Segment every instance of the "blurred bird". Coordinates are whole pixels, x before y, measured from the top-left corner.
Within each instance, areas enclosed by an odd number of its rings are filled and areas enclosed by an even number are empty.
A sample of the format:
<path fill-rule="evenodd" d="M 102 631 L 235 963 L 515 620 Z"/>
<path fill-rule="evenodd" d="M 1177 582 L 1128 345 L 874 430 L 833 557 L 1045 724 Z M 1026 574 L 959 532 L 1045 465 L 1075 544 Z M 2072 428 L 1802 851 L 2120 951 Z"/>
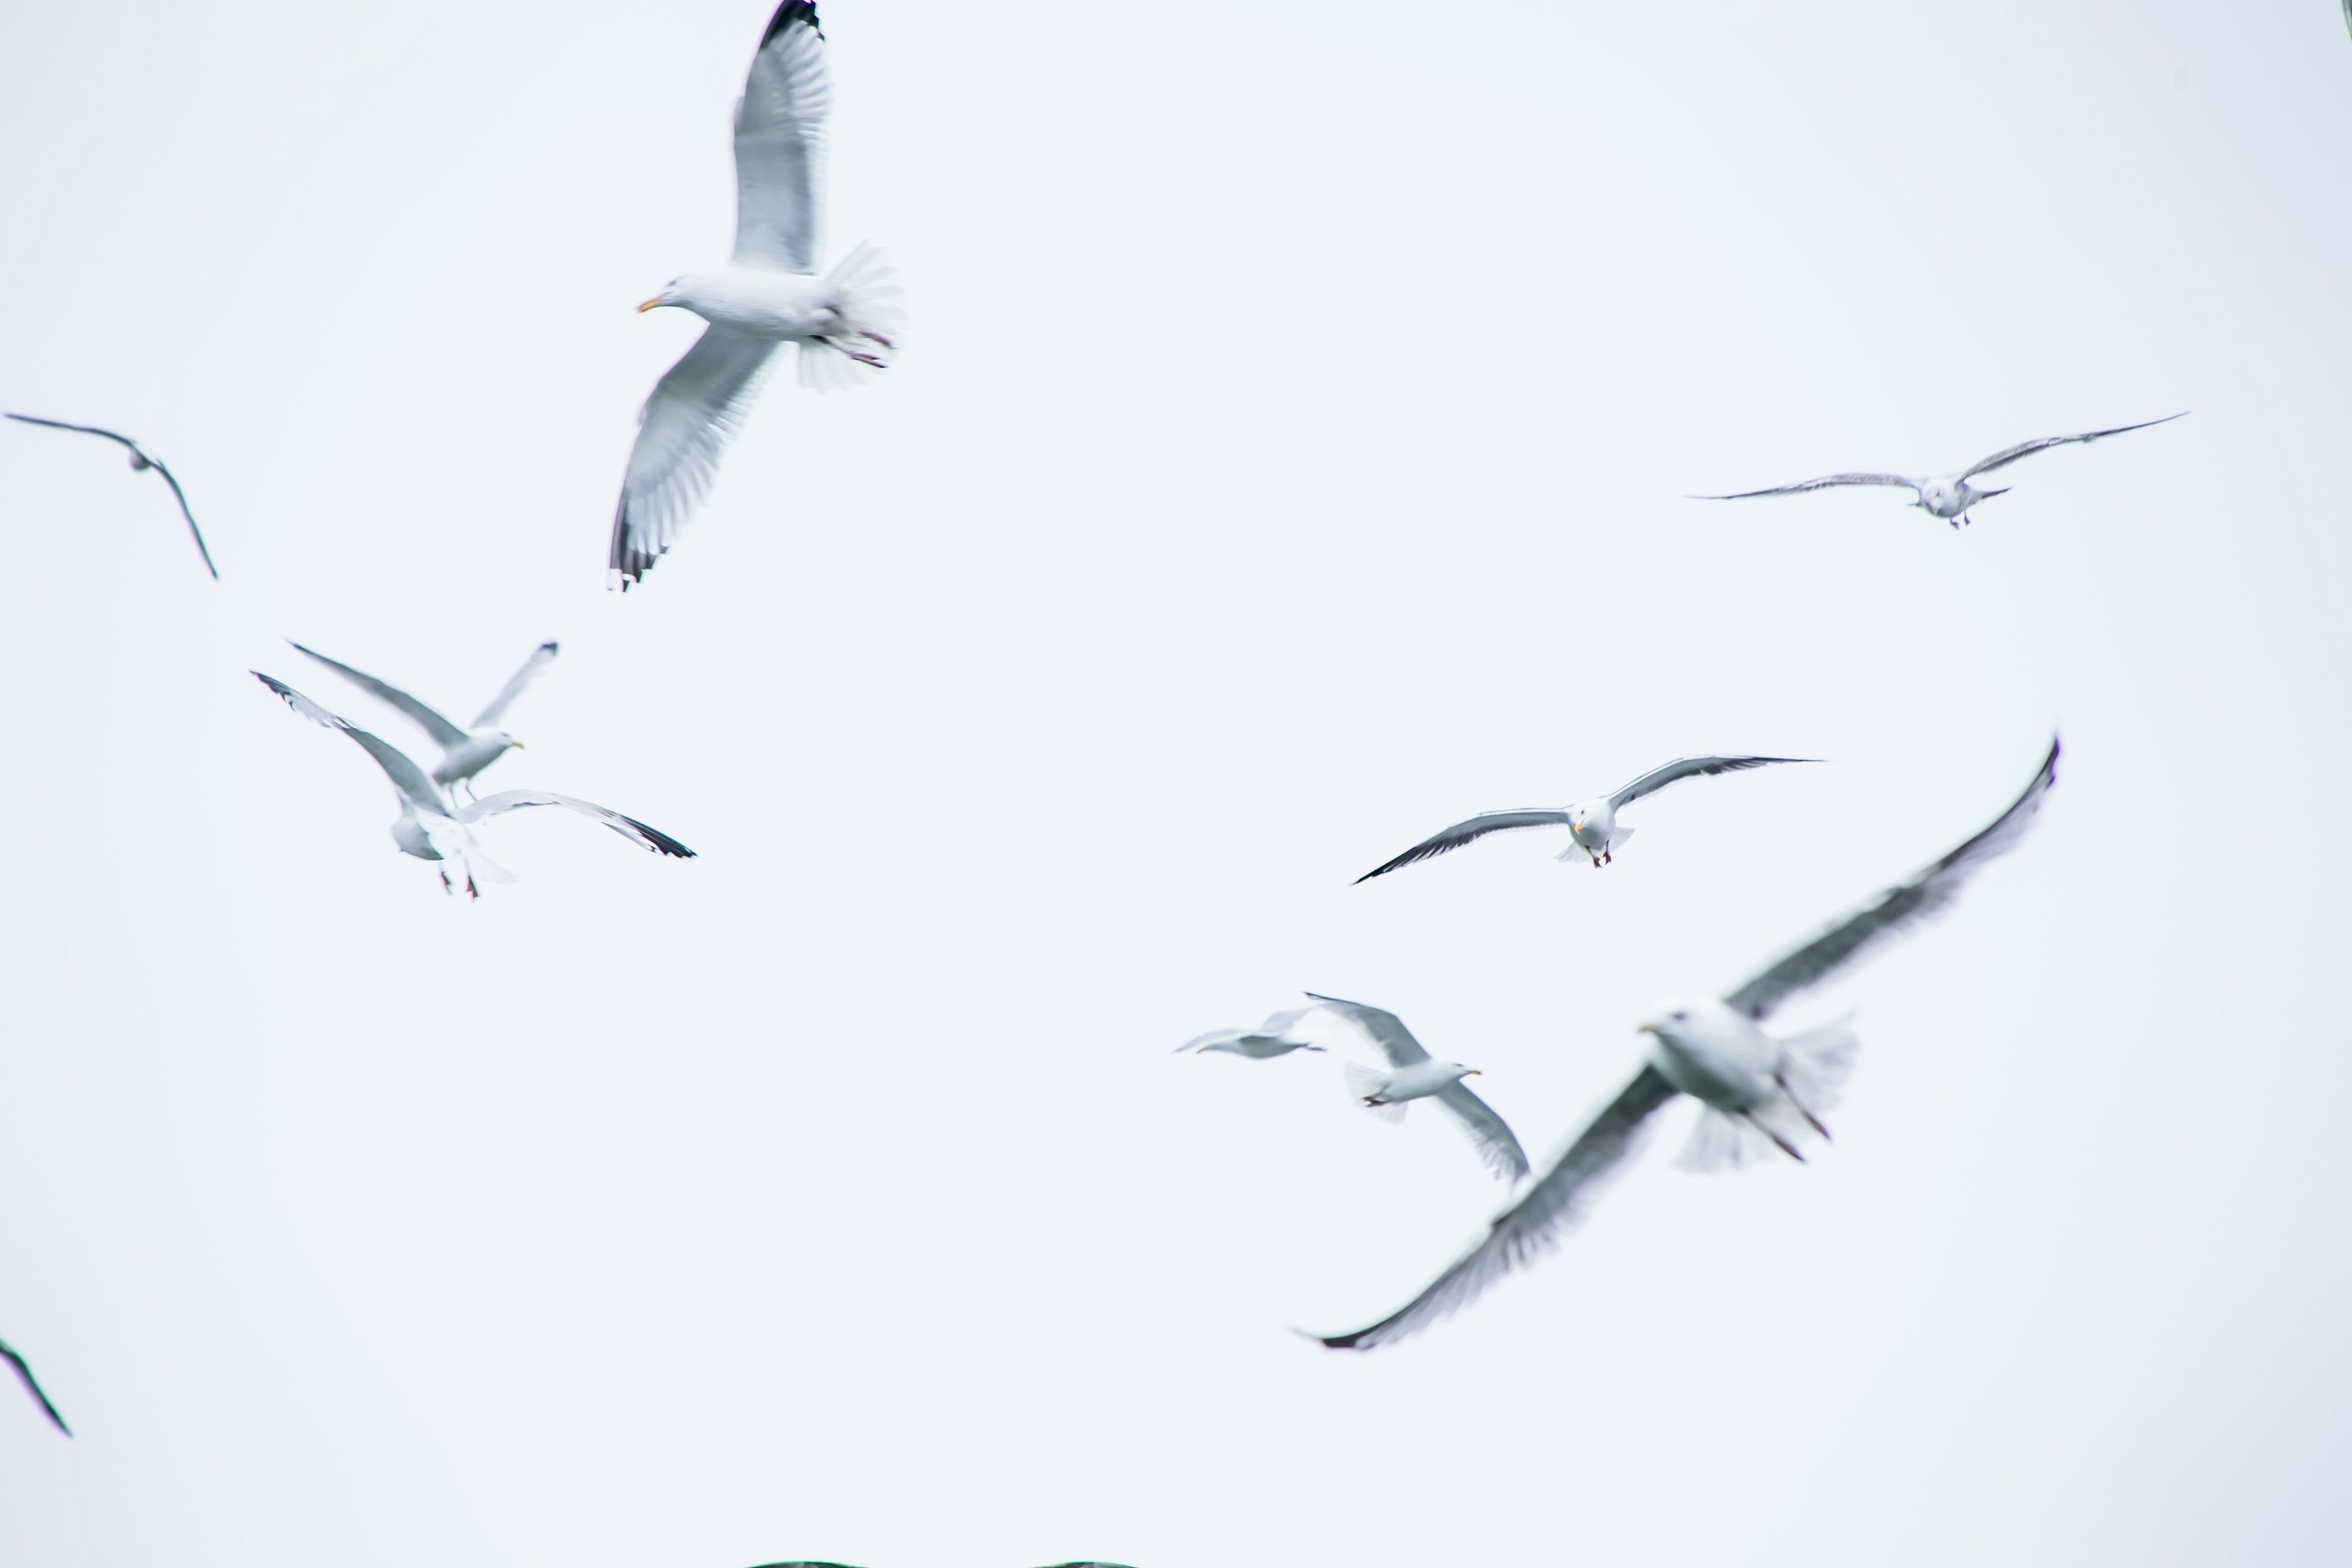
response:
<path fill-rule="evenodd" d="M 1580 802 L 1562 809 L 1535 808 L 1484 813 L 1441 831 L 1356 879 L 1359 884 L 1408 865 L 1454 850 L 1492 832 L 1566 825 L 1571 831 L 1571 844 L 1557 858 L 1567 861 L 1582 851 L 1596 868 L 1612 861 L 1613 849 L 1631 837 L 1635 829 L 1617 824 L 1616 814 L 1628 805 L 1685 778 L 1740 771 L 1777 763 L 1814 762 L 1818 760 L 1759 756 L 1709 756 L 1675 760 L 1650 771 L 1608 795 Z"/>
<path fill-rule="evenodd" d="M 509 707 L 559 654 L 559 644 L 550 640 L 540 645 L 496 697 L 467 728 L 462 728 L 403 689 L 294 642 L 290 647 L 342 675 L 411 718 L 437 743 L 444 755 L 430 773 L 433 782 L 446 789 L 463 784 L 470 797 L 473 778 L 509 750 L 523 749 L 523 742 L 498 726 Z"/>
<path fill-rule="evenodd" d="M 106 429 L 11 413 L 5 417 L 31 425 L 94 435 L 121 445 L 130 452 L 130 467 L 134 472 L 151 469 L 160 475 L 172 490 L 209 574 L 217 582 L 219 575 L 178 481 L 164 464 L 149 455 L 133 439 Z"/>
<path fill-rule="evenodd" d="M 1491 1172 L 1512 1184 L 1528 1175 L 1530 1166 L 1520 1144 L 1504 1120 L 1461 1080 L 1482 1073 L 1459 1062 L 1435 1060 L 1394 1014 L 1363 1004 L 1307 993 L 1318 1005 L 1353 1024 L 1382 1054 L 1391 1068 L 1386 1074 L 1351 1063 L 1343 1068 L 1352 1098 L 1362 1107 L 1382 1121 L 1402 1121 L 1412 1100 L 1430 1098 L 1448 1110 L 1465 1129 Z"/>
<path fill-rule="evenodd" d="M 800 384 L 821 391 L 849 386 L 890 364 L 900 331 L 899 289 L 893 268 L 878 248 L 861 243 L 821 278 L 832 94 L 827 50 L 813 4 L 785 0 L 764 32 L 734 115 L 739 213 L 734 251 L 727 267 L 679 276 L 637 310 L 678 306 L 709 323 L 693 348 L 661 379 L 643 411 L 615 515 L 608 561 L 611 585 L 626 589 L 670 549 L 713 481 L 721 456 L 748 415 L 781 344 L 796 343 Z"/>
<path fill-rule="evenodd" d="M 41 1387 L 23 1355 L 4 1341 L 0 1341 L 0 1357 L 11 1364 L 25 1387 L 60 1432 L 70 1437 L 72 1433 L 59 1412 Z"/>
<path fill-rule="evenodd" d="M 1916 492 L 1913 505 L 1948 521 L 1956 529 L 1969 521 L 1969 510 L 1983 499 L 2007 492 L 2007 488 L 1982 490 L 1969 482 L 1974 477 L 1997 470 L 2025 457 L 2055 446 L 2092 442 L 2107 437 L 2166 423 L 2185 416 L 2185 412 L 2153 421 L 2079 434 L 2038 438 L 2007 447 L 1955 474 L 1931 479 L 1916 479 L 1891 473 L 1855 472 L 1836 474 L 1769 489 L 1726 495 L 1694 496 L 1686 499 L 1729 500 L 1786 495 L 1830 488 L 1854 486 L 1887 486 L 1911 489 Z"/>
<path fill-rule="evenodd" d="M 2021 842 L 2054 782 L 2059 746 L 2054 737 L 2049 753 L 2022 794 L 1990 825 L 1940 859 L 1883 892 L 1725 995 L 1674 1005 L 1638 1027 L 1653 1038 L 1645 1064 L 1515 1205 L 1491 1222 L 1490 1233 L 1404 1308 L 1366 1329 L 1318 1339 L 1328 1348 L 1366 1350 L 1409 1336 L 1467 1304 L 1510 1271 L 1526 1265 L 1579 1220 L 1601 1183 L 1624 1163 L 1649 1118 L 1681 1094 L 1699 1099 L 1703 1110 L 1683 1163 L 1699 1171 L 1732 1168 L 1773 1147 L 1802 1161 L 1798 1144 L 1807 1131 L 1828 1137 L 1822 1115 L 1833 1107 L 1858 1046 L 1844 1022 L 1787 1037 L 1769 1035 L 1759 1026 L 1790 998 L 1819 984 L 1897 933 L 1948 907 L 1972 873 Z"/>
<path fill-rule="evenodd" d="M 1318 1008 L 1312 1006 L 1275 1013 L 1255 1030 L 1240 1028 L 1213 1031 L 1197 1036 L 1177 1047 L 1174 1054 L 1225 1052 L 1256 1059 L 1267 1059 L 1300 1050 L 1320 1052 L 1325 1047 L 1291 1036 L 1292 1028 Z"/>
<path fill-rule="evenodd" d="M 516 790 L 503 792 L 457 808 L 410 758 L 375 735 L 356 728 L 285 684 L 256 670 L 254 675 L 300 716 L 348 736 L 373 758 L 394 784 L 402 810 L 391 831 L 400 850 L 417 858 L 444 863 L 439 874 L 446 891 L 457 890 L 446 865 L 454 858 L 461 868 L 467 896 L 479 898 L 478 878 L 507 883 L 517 879 L 484 855 L 471 830 L 478 824 L 508 812 L 539 806 L 559 806 L 599 821 L 642 848 L 677 858 L 693 858 L 695 852 L 645 823 L 586 801 L 548 792 Z"/>

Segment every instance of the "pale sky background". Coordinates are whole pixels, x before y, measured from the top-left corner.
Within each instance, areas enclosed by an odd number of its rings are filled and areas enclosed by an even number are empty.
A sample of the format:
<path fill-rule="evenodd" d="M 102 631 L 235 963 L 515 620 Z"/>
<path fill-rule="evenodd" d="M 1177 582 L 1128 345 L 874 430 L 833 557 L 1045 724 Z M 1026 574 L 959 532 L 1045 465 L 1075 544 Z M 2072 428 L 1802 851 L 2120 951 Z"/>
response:
<path fill-rule="evenodd" d="M 2297 1564 L 2340 1561 L 2352 1420 L 2344 898 L 2352 45 L 2328 0 L 1187 5 L 826 1 L 838 89 L 834 242 L 882 242 L 909 287 L 911 347 L 884 385 L 827 398 L 773 384 L 681 546 L 625 598 L 603 590 L 605 532 L 638 402 L 698 323 L 629 307 L 730 240 L 729 115 L 767 4 L 19 5 L 0 27 L 0 405 L 135 434 L 186 482 L 226 580 L 206 582 L 161 485 L 87 438 L 1 427 L 11 893 L 0 907 L 0 1333 L 27 1352 L 80 1436 L 0 1396 L 0 1559 L 35 1568 L 727 1568 L 801 1554 L 887 1568 L 1014 1568 L 1092 1554 L 1151 1568 L 1463 1564 Z M 1331 1057 L 1171 1058 L 1182 1039 L 1328 991 L 1394 1008 L 1549 1156 L 1638 1060 L 1633 1025 L 1664 997 L 1714 989 L 1986 822 L 2026 780 L 2054 722 L 2069 752 L 2041 832 L 1937 924 L 1790 1016 L 1860 1010 L 1860 1072 L 1816 1163 L 1702 1179 L 1672 1169 L 1685 1110 L 1556 1256 L 1419 1341 L 1357 1358 L 1301 1342 L 1391 1310 L 1475 1236 L 1503 1194 L 1439 1119 L 1384 1127 L 1349 1108 Z M 404 745 L 415 731 L 282 646 L 293 636 L 469 714 L 543 637 L 564 654 L 511 717 L 529 744 L 483 784 L 562 788 L 646 818 L 703 854 L 668 862 L 551 812 L 499 824 L 491 849 L 523 879 L 467 908 L 390 845 L 391 791 L 356 748 L 295 720 L 245 673 L 266 668 Z M 1360 888 L 1350 878 L 1469 811 L 1567 800 L 1703 749 L 1834 760 L 1677 787 L 1604 876 L 1520 835 Z M 2178 425 L 2032 458 L 1960 534 L 1874 490 L 1717 507 L 1679 498 L 1853 468 L 1952 468 L 2012 441 L 2187 410 Z"/>

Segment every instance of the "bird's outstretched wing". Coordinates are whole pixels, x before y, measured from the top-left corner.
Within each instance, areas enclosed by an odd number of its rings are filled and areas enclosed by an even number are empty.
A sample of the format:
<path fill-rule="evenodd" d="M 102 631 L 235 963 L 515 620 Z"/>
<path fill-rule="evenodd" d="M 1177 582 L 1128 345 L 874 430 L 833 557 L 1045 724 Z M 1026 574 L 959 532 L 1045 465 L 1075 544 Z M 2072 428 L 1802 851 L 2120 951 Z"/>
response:
<path fill-rule="evenodd" d="M 1487 1166 L 1496 1176 L 1514 1184 L 1528 1175 L 1530 1167 L 1523 1148 L 1503 1118 L 1459 1079 L 1434 1096 L 1462 1124 Z"/>
<path fill-rule="evenodd" d="M 675 858 L 695 858 L 696 853 L 675 839 L 640 821 L 582 799 L 542 791 L 511 790 L 487 796 L 455 812 L 456 819 L 467 826 L 509 811 L 543 806 L 559 806 L 601 822 L 641 847 Z"/>
<path fill-rule="evenodd" d="M 1725 996 L 1726 1004 L 1753 1019 L 1763 1020 L 1791 995 L 1823 980 L 1877 943 L 1948 907 L 1975 870 L 2017 846 L 2033 823 L 2054 780 L 2060 745 L 2054 735 L 2046 757 L 2021 795 L 1991 824 L 1941 858 L 1884 891 Z"/>
<path fill-rule="evenodd" d="M 446 815 L 446 805 L 440 794 L 417 764 L 396 748 L 370 732 L 359 729 L 293 689 L 261 672 L 253 671 L 257 679 L 282 698 L 297 714 L 322 726 L 343 733 L 373 757 L 409 804 L 432 814 Z"/>
<path fill-rule="evenodd" d="M 1612 812 L 1684 778 L 1739 771 L 1779 763 L 1816 762 L 1820 759 L 1802 759 L 1768 756 L 1708 756 L 1675 759 L 1636 778 L 1612 795 L 1610 801 Z"/>
<path fill-rule="evenodd" d="M 1679 1093 L 1654 1068 L 1645 1064 L 1619 1095 L 1588 1126 L 1519 1201 L 1492 1222 L 1489 1234 L 1399 1311 L 1369 1327 L 1347 1334 L 1316 1337 L 1329 1349 L 1369 1350 L 1408 1336 L 1468 1304 L 1505 1275 L 1530 1262 L 1580 1220 L 1606 1177 L 1623 1164 L 1647 1119 Z"/>
<path fill-rule="evenodd" d="M 4 1341 L 0 1341 L 0 1358 L 10 1363 L 26 1388 L 59 1431 L 69 1437 L 73 1436 L 68 1426 L 39 1384 L 24 1357 Z"/>
<path fill-rule="evenodd" d="M 1522 809 L 1484 813 L 1441 831 L 1356 879 L 1357 884 L 1411 864 L 1454 850 L 1490 833 L 1528 827 L 1568 825 L 1571 818 L 1566 810 Z"/>
<path fill-rule="evenodd" d="M 397 687 L 289 640 L 289 646 L 319 663 L 336 671 L 415 721 L 445 752 L 467 742 L 467 732 L 434 709 Z"/>
<path fill-rule="evenodd" d="M 1825 476 L 1774 488 L 1721 495 L 1692 496 L 1686 499 L 1731 500 L 1796 494 L 1828 488 L 1850 486 L 1884 486 L 1918 489 L 1922 481 L 1896 474 L 1885 473 L 1849 472 Z"/>
<path fill-rule="evenodd" d="M 220 577 L 179 482 L 164 464 L 143 450 L 135 440 L 110 430 L 12 413 L 6 418 L 33 425 L 97 436 L 118 443 L 133 454 L 133 468 L 150 468 L 156 471 L 170 488 L 210 575 L 217 582 Z"/>
<path fill-rule="evenodd" d="M 802 0 L 785 0 L 772 18 L 752 64 L 735 116 L 735 145 L 739 194 L 739 224 L 732 258 L 733 264 L 806 274 L 816 272 L 822 253 L 832 90 L 827 49 L 814 5 Z"/>
<path fill-rule="evenodd" d="M 1393 1014 L 1367 1005 L 1311 993 L 1304 993 L 1322 1007 L 1339 1015 L 1359 1027 L 1380 1049 L 1391 1068 L 1400 1068 L 1431 1059 L 1430 1054 Z"/>
<path fill-rule="evenodd" d="M 1225 1051 L 1256 1059 L 1266 1059 L 1297 1050 L 1321 1051 L 1324 1047 L 1289 1037 L 1289 1030 L 1316 1008 L 1310 1007 L 1277 1012 L 1255 1029 L 1240 1028 L 1213 1031 L 1197 1036 L 1177 1047 L 1172 1054 L 1194 1054 L 1208 1050 Z"/>
<path fill-rule="evenodd" d="M 2092 442 L 2110 436 L 2162 424 L 2185 416 L 2183 413 L 2134 425 L 2079 434 L 2051 437 L 2023 442 L 2000 451 L 1979 461 L 1958 476 L 1964 480 L 2002 468 L 2024 457 L 2057 445 Z"/>
<path fill-rule="evenodd" d="M 558 655 L 560 645 L 551 640 L 541 644 L 509 679 L 499 694 L 480 713 L 474 721 L 474 729 L 490 728 L 500 721 L 509 708 Z"/>
<path fill-rule="evenodd" d="M 661 379 L 640 414 L 640 428 L 631 454 L 614 518 L 608 563 L 615 585 L 625 588 L 637 582 L 673 544 L 711 486 L 724 451 L 740 427 L 772 365 L 778 343 L 711 324 L 690 350 Z"/>

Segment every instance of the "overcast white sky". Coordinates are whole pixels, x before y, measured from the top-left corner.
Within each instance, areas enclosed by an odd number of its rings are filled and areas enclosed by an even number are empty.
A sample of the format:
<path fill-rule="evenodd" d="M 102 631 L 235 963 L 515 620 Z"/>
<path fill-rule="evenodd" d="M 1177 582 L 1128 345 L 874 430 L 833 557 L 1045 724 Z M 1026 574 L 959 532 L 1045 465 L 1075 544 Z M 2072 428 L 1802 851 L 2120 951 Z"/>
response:
<path fill-rule="evenodd" d="M 801 1554 L 888 1568 L 1013 1568 L 1091 1554 L 1153 1568 L 1564 1563 L 1737 1565 L 2321 1563 L 2340 1553 L 2352 1405 L 2343 905 L 2352 45 L 2328 0 L 1258 5 L 826 3 L 839 92 L 834 238 L 887 246 L 909 286 L 912 345 L 886 384 L 833 398 L 772 387 L 683 545 L 626 598 L 603 592 L 605 532 L 638 402 L 697 324 L 629 307 L 730 237 L 728 115 L 767 4 L 20 5 L 0 26 L 0 405 L 134 433 L 186 481 L 226 580 L 205 582 L 162 489 L 94 441 L 0 428 L 10 894 L 0 905 L 0 1333 L 29 1353 L 80 1437 L 0 1398 L 0 1559 L 46 1568 L 725 1568 Z M 1670 1168 L 1680 1117 L 1557 1256 L 1423 1339 L 1365 1358 L 1321 1353 L 1286 1331 L 1350 1329 L 1395 1307 L 1477 1233 L 1501 1193 L 1439 1120 L 1382 1127 L 1348 1107 L 1331 1058 L 1171 1059 L 1176 1042 L 1325 990 L 1389 1006 L 1480 1080 L 1540 1161 L 1631 1071 L 1657 1000 L 1715 987 L 1981 825 L 2022 785 L 2055 722 L 2069 754 L 2042 831 L 1940 922 L 1790 1019 L 1859 1007 L 1864 1049 L 1834 1146 L 1811 1163 L 1705 1180 Z M 678 864 L 544 812 L 499 825 L 516 883 L 467 908 L 390 846 L 391 793 L 356 749 L 294 720 L 244 673 L 258 664 L 406 743 L 415 732 L 282 647 L 293 636 L 470 713 L 541 637 L 565 651 L 511 718 L 530 746 L 484 780 L 589 795 L 700 849 Z M 1523 835 L 1359 889 L 1349 879 L 1459 815 L 1600 791 L 1667 756 L 1712 748 L 1834 759 L 1677 788 L 1604 876 Z M 1850 468 L 1948 468 L 2025 437 L 2158 417 L 2179 424 L 2032 459 L 1961 534 L 1871 490 L 1717 508 L 1679 498 Z"/>

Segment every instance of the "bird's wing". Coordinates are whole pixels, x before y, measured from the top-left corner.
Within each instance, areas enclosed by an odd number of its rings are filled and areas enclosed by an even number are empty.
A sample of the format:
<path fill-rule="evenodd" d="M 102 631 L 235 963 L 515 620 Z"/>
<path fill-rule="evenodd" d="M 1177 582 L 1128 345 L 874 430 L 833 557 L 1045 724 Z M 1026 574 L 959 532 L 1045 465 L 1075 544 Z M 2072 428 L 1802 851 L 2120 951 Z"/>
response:
<path fill-rule="evenodd" d="M 739 223 L 732 260 L 736 266 L 770 268 L 802 274 L 815 273 L 823 250 L 824 208 L 832 92 L 827 49 L 814 5 L 802 0 L 785 0 L 772 18 L 752 64 L 735 116 L 735 144 L 739 195 Z"/>
<path fill-rule="evenodd" d="M 1646 773 L 1612 794 L 1610 800 L 1612 812 L 1684 778 L 1739 771 L 1777 763 L 1814 762 L 1819 760 L 1761 756 L 1707 756 L 1676 759 Z"/>
<path fill-rule="evenodd" d="M 1724 998 L 1728 1005 L 1753 1019 L 1762 1020 L 1791 995 L 1823 980 L 1879 942 L 1947 908 L 1976 869 L 2016 847 L 2035 819 L 2054 780 L 2060 745 L 2054 735 L 2047 756 L 2021 795 L 1987 827 L 1937 861 L 1881 893 L 1805 943 L 1790 952 Z"/>
<path fill-rule="evenodd" d="M 559 644 L 551 640 L 540 645 L 491 702 L 480 713 L 474 721 L 474 729 L 486 729 L 498 723 L 510 705 L 558 655 Z"/>
<path fill-rule="evenodd" d="M 1261 1058 L 1286 1054 L 1293 1049 L 1321 1051 L 1322 1047 L 1290 1038 L 1289 1031 L 1316 1007 L 1307 1007 L 1276 1013 L 1255 1028 L 1230 1028 L 1209 1032 L 1191 1038 L 1171 1054 L 1193 1053 L 1217 1047 L 1235 1048 L 1238 1054 Z"/>
<path fill-rule="evenodd" d="M 513 810 L 542 806 L 560 806 L 597 820 L 646 850 L 679 858 L 695 858 L 695 851 L 641 821 L 581 799 L 544 791 L 511 790 L 486 796 L 455 812 L 457 820 L 468 826 Z"/>
<path fill-rule="evenodd" d="M 437 815 L 446 815 L 447 807 L 438 791 L 413 760 L 383 740 L 352 725 L 291 688 L 261 672 L 254 671 L 257 679 L 282 698 L 297 714 L 348 736 L 373 756 L 410 805 Z"/>
<path fill-rule="evenodd" d="M 1536 826 L 1569 825 L 1570 817 L 1567 810 L 1523 809 L 1484 813 L 1441 831 L 1356 879 L 1359 883 L 1413 863 L 1454 850 L 1492 832 Z"/>
<path fill-rule="evenodd" d="M 1580 1220 L 1603 1179 L 1623 1164 L 1645 1120 L 1679 1093 L 1651 1066 L 1645 1064 L 1621 1093 L 1582 1131 L 1559 1158 L 1514 1205 L 1492 1222 L 1489 1234 L 1406 1306 L 1378 1323 L 1345 1335 L 1317 1336 L 1328 1348 L 1366 1350 L 1409 1336 L 1468 1304 L 1505 1275 L 1530 1262 Z"/>
<path fill-rule="evenodd" d="M 218 582 L 219 574 L 194 520 L 182 487 L 165 465 L 146 452 L 133 439 L 106 429 L 11 413 L 5 417 L 28 424 L 94 435 L 118 443 L 131 452 L 141 464 L 152 468 L 161 475 L 173 492 L 208 572 Z"/>
<path fill-rule="evenodd" d="M 1529 1174 L 1530 1166 L 1522 1146 L 1501 1116 L 1459 1079 L 1433 1096 L 1462 1121 L 1488 1167 L 1497 1176 L 1514 1184 Z"/>
<path fill-rule="evenodd" d="M 2185 416 L 2184 411 L 2180 414 L 2134 425 L 2074 435 L 2063 435 L 2026 441 L 2001 450 L 1979 461 L 1958 476 L 1963 480 L 2000 468 L 2024 457 L 2057 445 L 2092 442 L 2106 437 L 2162 424 Z"/>
<path fill-rule="evenodd" d="M 1730 500 L 1795 494 L 1828 488 L 1849 486 L 1885 486 L 1918 489 L 1920 481 L 1901 475 L 1887 473 L 1850 472 L 1830 475 L 1774 488 L 1722 495 L 1693 496 L 1687 499 Z"/>
<path fill-rule="evenodd" d="M 0 1341 L 0 1357 L 10 1363 L 28 1392 L 60 1432 L 70 1437 L 73 1433 L 55 1405 L 39 1384 L 25 1358 L 4 1341 Z"/>
<path fill-rule="evenodd" d="M 608 564 L 625 586 L 636 581 L 672 546 L 711 485 L 723 452 L 741 426 L 772 362 L 777 343 L 713 324 L 659 382 L 645 405 L 616 509 Z"/>
<path fill-rule="evenodd" d="M 1366 1005 L 1312 993 L 1305 993 L 1318 1005 L 1349 1019 L 1365 1033 L 1381 1050 L 1391 1068 L 1400 1068 L 1430 1059 L 1430 1054 L 1393 1014 Z"/>
<path fill-rule="evenodd" d="M 467 742 L 468 734 L 445 716 L 405 691 L 374 677 L 331 658 L 298 643 L 290 643 L 298 651 L 341 674 L 416 721 L 445 752 Z"/>

